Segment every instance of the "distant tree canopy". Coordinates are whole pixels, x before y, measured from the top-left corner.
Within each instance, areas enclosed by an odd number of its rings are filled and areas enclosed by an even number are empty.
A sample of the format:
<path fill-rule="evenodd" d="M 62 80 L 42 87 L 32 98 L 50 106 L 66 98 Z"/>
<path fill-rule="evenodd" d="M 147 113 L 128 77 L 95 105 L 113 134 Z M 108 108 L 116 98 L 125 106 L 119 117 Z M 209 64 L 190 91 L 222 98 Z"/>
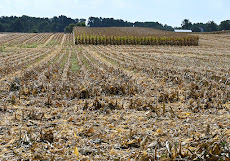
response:
<path fill-rule="evenodd" d="M 12 24 L 11 26 L 12 26 L 13 31 L 19 32 L 23 32 L 24 28 L 24 25 L 20 19 L 16 19 Z"/>
<path fill-rule="evenodd" d="M 66 26 L 64 30 L 65 33 L 72 33 L 73 31 L 73 29 L 69 26 L 71 25 L 67 26 Z"/>
<path fill-rule="evenodd" d="M 69 18 L 63 15 L 59 16 L 55 16 L 52 18 L 43 18 L 31 17 L 24 15 L 20 17 L 13 16 L 9 17 L 5 16 L 0 17 L 0 32 L 24 32 L 26 33 L 31 32 L 35 33 L 40 32 L 60 32 L 71 33 L 74 26 L 86 26 L 86 19 L 75 19 Z M 134 23 L 122 20 L 122 19 L 107 18 L 95 17 L 89 17 L 87 24 L 88 27 L 145 27 L 158 29 L 163 30 L 173 31 L 174 28 L 165 24 L 165 25 L 158 22 L 136 22 Z M 188 20 L 190 19 L 183 19 L 180 29 L 189 29 L 195 32 L 208 32 L 226 30 L 230 30 L 230 20 L 221 21 L 220 25 L 216 24 L 213 20 L 206 23 L 193 23 Z"/>
<path fill-rule="evenodd" d="M 85 26 L 85 23 L 83 22 L 81 23 L 76 24 L 78 25 L 73 24 L 73 23 L 68 26 L 65 27 L 64 32 L 67 33 L 72 33 L 74 28 L 74 27 L 79 26 L 83 26 L 81 27 Z"/>
<path fill-rule="evenodd" d="M 192 27 L 192 23 L 188 20 L 190 19 L 185 19 L 183 20 L 181 25 L 183 29 L 191 29 Z"/>
<path fill-rule="evenodd" d="M 161 24 L 157 22 L 136 22 L 134 23 L 122 20 L 121 19 L 107 18 L 90 17 L 88 21 L 88 26 L 91 27 L 145 27 L 158 29 L 162 30 L 166 30 L 173 31 L 173 28 L 171 26 L 165 25 L 164 26 Z"/>
<path fill-rule="evenodd" d="M 66 26 L 67 26 L 70 24 L 85 23 L 86 21 L 86 19 L 72 19 L 62 15 L 57 17 L 56 16 L 52 18 L 41 18 L 25 16 L 25 15 L 21 17 L 18 17 L 14 16 L 8 17 L 4 16 L 0 17 L 0 32 L 27 32 L 25 33 L 32 32 L 63 32 Z"/>
<path fill-rule="evenodd" d="M 0 32 L 5 32 L 5 29 L 2 23 L 0 23 Z"/>
<path fill-rule="evenodd" d="M 222 21 L 220 24 L 220 29 L 223 30 L 230 30 L 230 20 L 225 20 L 227 21 Z"/>
<path fill-rule="evenodd" d="M 132 27 L 133 25 L 134 24 L 126 21 L 120 20 L 122 19 L 107 18 L 103 18 L 99 17 L 101 18 L 95 17 L 89 17 L 88 24 L 89 27 Z"/>
<path fill-rule="evenodd" d="M 173 28 L 171 26 L 165 25 L 164 26 L 158 22 L 135 22 L 134 25 L 134 27 L 145 27 L 152 28 L 156 29 L 163 30 L 173 31 Z"/>
<path fill-rule="evenodd" d="M 194 32 L 211 32 L 215 31 L 230 30 L 230 20 L 222 21 L 219 26 L 218 24 L 217 24 L 213 21 L 209 21 L 206 23 L 193 23 L 188 20 L 190 19 L 185 19 L 182 21 L 181 28 L 184 29 L 188 29 L 193 31 Z"/>
<path fill-rule="evenodd" d="M 79 24 L 78 22 L 76 26 L 82 27 L 86 27 L 86 26 L 85 22 L 79 22 Z"/>
<path fill-rule="evenodd" d="M 214 31 L 218 31 L 218 27 L 219 27 L 214 21 L 210 21 L 207 23 L 208 31 L 210 32 Z"/>

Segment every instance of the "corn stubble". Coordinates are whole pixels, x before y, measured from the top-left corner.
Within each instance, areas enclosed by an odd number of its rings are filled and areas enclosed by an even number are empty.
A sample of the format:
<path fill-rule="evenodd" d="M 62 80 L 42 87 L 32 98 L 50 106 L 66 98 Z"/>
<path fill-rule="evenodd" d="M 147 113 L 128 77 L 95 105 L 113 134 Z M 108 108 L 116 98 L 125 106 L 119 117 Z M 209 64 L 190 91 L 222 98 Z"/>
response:
<path fill-rule="evenodd" d="M 192 41 L 185 43 L 165 45 L 147 44 L 153 38 L 161 39 L 162 43 L 170 40 L 171 33 L 140 28 L 134 37 L 135 28 L 96 29 L 76 28 L 75 34 L 81 31 L 92 36 L 85 36 L 82 40 L 72 34 L 41 34 L 25 35 L 10 34 L 0 39 L 0 43 L 6 44 L 5 51 L 0 53 L 0 57 L 8 61 L 0 67 L 8 70 L 2 73 L 0 92 L 0 160 L 230 160 L 230 125 L 229 121 L 230 117 L 230 81 L 229 77 L 230 67 L 230 42 L 227 35 L 200 35 L 199 46 L 194 45 Z M 37 47 L 28 49 L 20 47 L 30 42 L 32 44 L 39 43 Z M 23 63 L 19 63 L 23 58 L 23 54 L 29 56 Z M 37 62 L 33 58 L 35 53 L 40 58 Z M 94 40 L 103 44 L 93 45 Z M 176 40 L 181 34 L 176 36 L 171 38 Z M 112 45 L 106 45 L 110 42 L 116 42 Z M 13 59 L 14 55 L 20 59 Z M 132 41 L 136 43 L 132 46 Z"/>

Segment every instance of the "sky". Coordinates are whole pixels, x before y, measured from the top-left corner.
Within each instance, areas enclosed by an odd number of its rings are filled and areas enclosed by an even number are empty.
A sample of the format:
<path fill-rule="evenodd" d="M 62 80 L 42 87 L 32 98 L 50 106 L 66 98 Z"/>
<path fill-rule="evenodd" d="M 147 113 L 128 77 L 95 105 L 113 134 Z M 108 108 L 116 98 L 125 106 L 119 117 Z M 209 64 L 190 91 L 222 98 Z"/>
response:
<path fill-rule="evenodd" d="M 138 22 L 152 21 L 161 23 L 169 25 L 173 27 L 179 27 L 184 19 L 189 19 L 192 23 L 196 23 L 201 22 L 205 23 L 209 21 L 215 21 L 218 25 L 221 21 L 230 19 L 230 0 L 0 0 L 0 16 L 20 16 L 24 15 L 36 17 L 45 17 L 52 18 L 53 16 L 57 16 L 64 15 L 73 19 L 78 18 L 87 18 L 91 16 L 97 17 L 121 19 L 127 21 L 133 22 L 140 21 Z"/>

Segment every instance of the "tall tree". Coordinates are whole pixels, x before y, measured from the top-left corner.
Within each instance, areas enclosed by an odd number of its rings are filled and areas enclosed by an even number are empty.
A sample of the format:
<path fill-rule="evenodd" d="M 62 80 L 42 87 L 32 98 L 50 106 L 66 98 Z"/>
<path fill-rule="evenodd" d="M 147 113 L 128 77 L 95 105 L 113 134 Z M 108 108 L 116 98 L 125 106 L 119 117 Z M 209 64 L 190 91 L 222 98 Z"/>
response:
<path fill-rule="evenodd" d="M 22 21 L 21 21 L 18 17 L 12 24 L 11 26 L 14 32 L 23 32 L 24 28 Z"/>
<path fill-rule="evenodd" d="M 190 19 L 185 19 L 183 20 L 181 25 L 183 29 L 189 29 L 189 31 L 192 27 L 192 23 L 188 20 Z"/>
<path fill-rule="evenodd" d="M 156 29 L 163 30 L 173 31 L 173 28 L 172 27 L 165 24 L 164 27 L 161 23 L 157 22 L 135 22 L 134 25 L 134 27 L 145 27 L 152 28 Z"/>
<path fill-rule="evenodd" d="M 0 32 L 4 32 L 5 31 L 4 27 L 0 22 Z"/>
<path fill-rule="evenodd" d="M 209 21 L 207 24 L 208 29 L 210 32 L 214 31 L 218 31 L 218 25 L 213 21 Z"/>
<path fill-rule="evenodd" d="M 65 33 L 71 33 L 72 32 L 70 26 L 66 26 L 64 30 Z"/>
<path fill-rule="evenodd" d="M 220 24 L 220 29 L 223 30 L 230 30 L 230 20 L 224 20 L 226 21 L 222 21 Z"/>
<path fill-rule="evenodd" d="M 65 27 L 64 32 L 67 33 L 72 33 L 74 28 L 76 25 L 72 23 L 73 24 L 69 24 L 69 25 Z"/>
<path fill-rule="evenodd" d="M 40 32 L 48 32 L 47 28 L 48 28 L 49 23 L 47 21 L 43 21 L 39 24 L 39 28 L 38 28 Z"/>

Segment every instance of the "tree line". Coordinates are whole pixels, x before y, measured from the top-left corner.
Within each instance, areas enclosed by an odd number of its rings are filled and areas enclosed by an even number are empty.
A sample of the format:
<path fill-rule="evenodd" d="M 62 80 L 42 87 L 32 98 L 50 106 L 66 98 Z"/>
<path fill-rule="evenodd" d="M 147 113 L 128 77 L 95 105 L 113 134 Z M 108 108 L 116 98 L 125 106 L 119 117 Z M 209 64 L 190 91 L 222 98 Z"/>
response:
<path fill-rule="evenodd" d="M 0 32 L 24 32 L 26 33 L 31 32 L 35 33 L 36 32 L 64 32 L 68 33 L 72 32 L 74 26 L 86 26 L 86 19 L 77 19 L 79 18 L 74 19 L 67 17 L 63 15 L 59 16 L 55 16 L 52 18 L 43 18 L 31 17 L 24 15 L 20 17 L 14 16 L 9 17 L 5 16 L 0 17 Z M 174 29 L 172 26 L 164 25 L 158 22 L 134 22 L 134 23 L 122 20 L 122 19 L 107 18 L 95 17 L 89 17 L 87 24 L 88 27 L 145 27 L 158 29 L 162 30 L 173 31 Z M 215 31 L 230 30 L 230 20 L 222 21 L 218 26 L 214 21 L 210 21 L 206 23 L 193 23 L 188 20 L 190 19 L 184 19 L 182 22 L 181 27 L 177 27 L 175 28 L 188 29 L 194 32 L 210 32 Z"/>
<path fill-rule="evenodd" d="M 131 22 L 125 21 L 121 19 L 107 18 L 89 17 L 88 22 L 88 26 L 91 27 L 146 27 L 158 29 L 162 30 L 166 30 L 173 31 L 173 29 L 172 27 L 167 25 L 163 25 L 158 22 L 137 22 L 133 23 Z"/>
<path fill-rule="evenodd" d="M 193 31 L 194 32 L 211 32 L 215 31 L 230 30 L 230 20 L 226 20 L 222 21 L 219 25 L 217 24 L 213 21 L 209 21 L 206 23 L 193 23 L 188 20 L 190 19 L 184 19 L 182 22 L 181 27 L 179 28 L 184 29 L 188 29 Z"/>
<path fill-rule="evenodd" d="M 9 17 L 5 16 L 0 17 L 0 32 L 22 32 L 26 33 L 33 32 L 33 33 L 40 32 L 63 32 L 66 26 L 67 26 L 70 24 L 86 23 L 86 19 L 75 19 L 69 18 L 63 15 L 57 17 L 57 16 L 52 17 L 54 18 L 43 18 L 31 17 L 24 15 L 20 17 L 14 16 Z"/>

